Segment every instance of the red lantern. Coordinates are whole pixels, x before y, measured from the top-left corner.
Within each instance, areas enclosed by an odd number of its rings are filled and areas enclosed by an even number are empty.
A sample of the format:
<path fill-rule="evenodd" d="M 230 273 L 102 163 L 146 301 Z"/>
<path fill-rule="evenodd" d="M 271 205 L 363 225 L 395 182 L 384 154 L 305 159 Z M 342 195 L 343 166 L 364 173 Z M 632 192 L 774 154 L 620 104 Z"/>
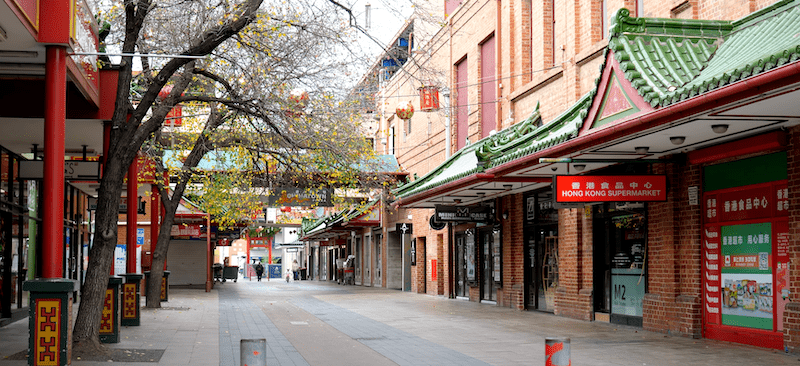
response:
<path fill-rule="evenodd" d="M 420 104 L 420 110 L 425 112 L 436 111 L 440 109 L 439 102 L 439 95 L 438 88 L 434 86 L 423 86 L 419 88 Z"/>
<path fill-rule="evenodd" d="M 309 96 L 307 92 L 301 89 L 295 89 L 290 92 L 288 99 L 288 107 L 284 111 L 284 115 L 288 118 L 300 118 L 303 114 L 303 110 L 306 106 L 309 99 Z"/>
<path fill-rule="evenodd" d="M 165 126 L 174 126 L 178 127 L 182 125 L 182 105 L 175 105 L 165 117 L 165 121 L 164 122 Z M 173 85 L 165 85 L 159 93 L 158 95 L 161 100 L 165 99 L 170 94 L 173 89 Z"/>
<path fill-rule="evenodd" d="M 285 206 L 281 208 L 281 212 L 288 213 L 286 212 L 291 212 L 291 210 L 292 210 L 290 206 Z"/>
<path fill-rule="evenodd" d="M 413 105 L 409 100 L 404 102 L 400 102 L 396 108 L 396 113 L 397 117 L 403 120 L 407 120 L 411 118 L 414 113 L 414 109 Z"/>
<path fill-rule="evenodd" d="M 289 100 L 293 105 L 294 108 L 299 109 L 304 109 L 309 99 L 309 95 L 305 90 L 299 89 L 295 89 L 290 92 Z"/>

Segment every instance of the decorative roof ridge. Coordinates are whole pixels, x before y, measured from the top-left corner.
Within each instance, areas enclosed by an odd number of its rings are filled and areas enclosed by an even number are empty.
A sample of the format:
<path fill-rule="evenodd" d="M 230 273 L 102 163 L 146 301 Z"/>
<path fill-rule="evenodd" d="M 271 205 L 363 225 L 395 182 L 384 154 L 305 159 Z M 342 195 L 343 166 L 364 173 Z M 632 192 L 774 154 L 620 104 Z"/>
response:
<path fill-rule="evenodd" d="M 363 205 L 359 205 L 362 207 L 351 208 L 347 214 L 345 214 L 344 220 L 349 221 L 360 216 L 365 213 L 370 209 L 375 206 L 375 204 L 380 200 L 377 198 L 370 201 Z"/>
<path fill-rule="evenodd" d="M 718 37 L 722 34 L 729 32 L 733 26 L 731 21 L 718 20 L 686 19 L 632 17 L 629 10 L 625 8 L 621 8 L 610 18 L 609 33 L 609 38 L 618 37 L 626 33 L 635 34 L 645 34 L 655 36 L 660 35 L 673 36 L 699 36 L 693 31 L 701 31 L 699 37 Z"/>
<path fill-rule="evenodd" d="M 393 194 L 399 196 L 403 196 L 407 194 L 407 192 L 412 190 L 416 187 L 423 185 L 435 177 L 440 173 L 449 167 L 461 157 L 469 152 L 474 152 L 478 146 L 485 138 L 473 144 L 472 143 L 465 146 L 449 157 L 441 164 L 418 179 L 403 184 L 393 191 Z"/>

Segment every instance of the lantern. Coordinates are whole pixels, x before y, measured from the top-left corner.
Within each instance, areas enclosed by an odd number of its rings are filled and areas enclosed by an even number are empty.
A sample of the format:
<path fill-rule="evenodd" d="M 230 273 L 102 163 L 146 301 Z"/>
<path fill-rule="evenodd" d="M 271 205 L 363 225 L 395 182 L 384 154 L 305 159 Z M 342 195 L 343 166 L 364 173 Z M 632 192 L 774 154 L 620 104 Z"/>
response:
<path fill-rule="evenodd" d="M 419 88 L 420 104 L 420 110 L 426 112 L 436 111 L 439 110 L 439 95 L 438 88 L 434 86 L 423 86 Z"/>
<path fill-rule="evenodd" d="M 298 109 L 304 109 L 309 99 L 309 95 L 305 90 L 299 89 L 295 89 L 290 92 L 289 100 L 293 106 Z"/>
<path fill-rule="evenodd" d="M 290 92 L 288 99 L 288 107 L 284 111 L 285 116 L 288 118 L 300 118 L 303 114 L 302 110 L 305 108 L 309 99 L 309 96 L 307 92 L 301 89 L 295 89 Z"/>
<path fill-rule="evenodd" d="M 165 126 L 174 126 L 178 127 L 182 125 L 182 105 L 176 105 L 171 109 L 165 117 L 164 122 Z M 165 85 L 159 93 L 158 96 L 161 100 L 167 98 L 173 89 L 173 85 Z"/>
<path fill-rule="evenodd" d="M 396 109 L 396 113 L 397 117 L 403 120 L 407 120 L 411 118 L 414 113 L 414 109 L 413 104 L 409 101 L 404 101 L 406 102 L 401 102 L 397 105 Z"/>

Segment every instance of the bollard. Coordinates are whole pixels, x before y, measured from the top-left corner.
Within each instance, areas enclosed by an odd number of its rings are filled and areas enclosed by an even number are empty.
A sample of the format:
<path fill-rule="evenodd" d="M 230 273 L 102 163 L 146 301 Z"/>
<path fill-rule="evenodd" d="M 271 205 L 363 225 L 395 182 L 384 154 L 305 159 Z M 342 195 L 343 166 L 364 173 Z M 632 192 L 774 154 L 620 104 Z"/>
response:
<path fill-rule="evenodd" d="M 570 338 L 545 338 L 545 344 L 546 366 L 566 366 L 571 365 L 570 348 Z"/>
<path fill-rule="evenodd" d="M 240 344 L 240 366 L 266 366 L 266 339 L 241 339 Z"/>

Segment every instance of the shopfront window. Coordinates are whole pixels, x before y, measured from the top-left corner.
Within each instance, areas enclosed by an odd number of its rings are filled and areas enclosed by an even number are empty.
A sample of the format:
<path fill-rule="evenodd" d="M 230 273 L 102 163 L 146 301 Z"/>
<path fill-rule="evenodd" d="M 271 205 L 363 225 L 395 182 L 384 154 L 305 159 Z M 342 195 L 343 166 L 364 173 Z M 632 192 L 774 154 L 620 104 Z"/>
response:
<path fill-rule="evenodd" d="M 29 194 L 27 189 L 29 184 L 35 188 L 35 183 L 18 182 L 18 163 L 22 158 L 4 149 L 0 148 L 0 317 L 11 317 L 12 309 L 19 309 L 27 306 L 27 298 L 21 289 L 22 282 L 26 279 L 28 267 L 28 215 L 27 198 Z M 34 188 L 32 196 L 35 202 L 36 193 Z"/>

